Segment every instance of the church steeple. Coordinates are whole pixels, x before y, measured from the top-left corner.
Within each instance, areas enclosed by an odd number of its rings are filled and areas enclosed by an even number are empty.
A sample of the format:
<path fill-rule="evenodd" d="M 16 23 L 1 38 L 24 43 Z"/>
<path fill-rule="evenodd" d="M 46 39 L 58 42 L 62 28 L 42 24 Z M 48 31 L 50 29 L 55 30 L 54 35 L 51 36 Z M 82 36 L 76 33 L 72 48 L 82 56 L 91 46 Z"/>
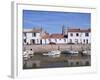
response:
<path fill-rule="evenodd" d="M 62 25 L 62 33 L 64 36 L 64 31 L 65 25 Z"/>

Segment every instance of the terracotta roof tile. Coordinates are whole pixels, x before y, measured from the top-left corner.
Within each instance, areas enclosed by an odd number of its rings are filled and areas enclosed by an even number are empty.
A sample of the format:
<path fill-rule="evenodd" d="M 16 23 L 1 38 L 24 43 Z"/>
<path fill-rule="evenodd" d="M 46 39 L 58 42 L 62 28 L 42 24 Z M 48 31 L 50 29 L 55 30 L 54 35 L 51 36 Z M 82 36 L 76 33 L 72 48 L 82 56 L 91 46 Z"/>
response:
<path fill-rule="evenodd" d="M 65 37 L 61 34 L 53 34 L 49 35 L 46 35 L 42 37 L 43 39 L 52 38 L 63 38 Z"/>

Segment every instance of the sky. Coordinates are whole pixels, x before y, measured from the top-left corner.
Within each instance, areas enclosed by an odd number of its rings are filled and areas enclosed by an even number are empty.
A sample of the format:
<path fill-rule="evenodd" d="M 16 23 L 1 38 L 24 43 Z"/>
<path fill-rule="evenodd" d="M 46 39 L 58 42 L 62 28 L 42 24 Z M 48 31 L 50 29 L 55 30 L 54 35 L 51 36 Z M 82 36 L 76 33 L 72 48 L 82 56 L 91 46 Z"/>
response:
<path fill-rule="evenodd" d="M 60 33 L 62 32 L 62 28 L 63 24 L 67 29 L 67 27 L 72 28 L 80 28 L 84 29 L 85 27 L 85 29 L 90 28 L 91 24 L 91 14 L 89 13 L 81 13 L 77 12 L 79 13 L 71 12 L 63 12 L 47 11 L 41 11 L 27 10 L 23 10 L 23 28 L 27 29 L 25 28 L 31 29 L 29 28 L 34 28 L 38 27 L 36 28 L 41 28 L 41 27 L 46 31 L 49 33 Z"/>

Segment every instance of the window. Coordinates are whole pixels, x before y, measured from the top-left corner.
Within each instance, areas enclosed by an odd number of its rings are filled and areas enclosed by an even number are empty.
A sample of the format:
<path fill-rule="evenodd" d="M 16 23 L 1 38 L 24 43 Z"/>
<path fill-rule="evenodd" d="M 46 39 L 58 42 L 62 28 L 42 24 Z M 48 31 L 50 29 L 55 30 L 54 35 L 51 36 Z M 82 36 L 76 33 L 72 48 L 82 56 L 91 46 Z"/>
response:
<path fill-rule="evenodd" d="M 78 32 L 77 34 L 76 32 L 76 36 L 79 36 Z"/>
<path fill-rule="evenodd" d="M 68 35 L 64 35 L 64 38 L 68 38 Z"/>
<path fill-rule="evenodd" d="M 36 35 L 36 33 L 33 33 L 32 36 L 35 37 Z"/>
<path fill-rule="evenodd" d="M 85 33 L 85 36 L 89 36 L 89 33 Z"/>
<path fill-rule="evenodd" d="M 88 44 L 88 39 L 86 39 L 86 44 Z"/>
<path fill-rule="evenodd" d="M 85 44 L 85 39 L 83 41 Z"/>
<path fill-rule="evenodd" d="M 72 32 L 71 34 L 70 32 L 70 36 L 73 36 Z"/>

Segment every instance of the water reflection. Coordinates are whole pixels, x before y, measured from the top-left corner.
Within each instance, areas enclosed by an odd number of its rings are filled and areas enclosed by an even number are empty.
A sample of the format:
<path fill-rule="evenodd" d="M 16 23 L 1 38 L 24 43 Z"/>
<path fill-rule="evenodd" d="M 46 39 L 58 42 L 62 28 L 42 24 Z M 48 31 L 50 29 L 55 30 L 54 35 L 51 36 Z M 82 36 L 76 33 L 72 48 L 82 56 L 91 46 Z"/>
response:
<path fill-rule="evenodd" d="M 70 51 L 61 51 L 61 55 L 58 57 L 54 57 L 46 55 L 42 55 L 44 54 L 40 52 L 38 53 L 34 53 L 34 56 L 31 56 L 31 57 L 27 59 L 23 58 L 24 59 L 23 62 L 24 63 L 23 66 L 24 69 L 30 69 L 45 68 L 50 68 L 65 67 L 77 67 L 86 66 L 90 66 L 91 64 L 91 56 L 89 55 L 84 54 L 81 52 L 80 52 L 76 54 L 72 54 L 68 52 Z"/>

